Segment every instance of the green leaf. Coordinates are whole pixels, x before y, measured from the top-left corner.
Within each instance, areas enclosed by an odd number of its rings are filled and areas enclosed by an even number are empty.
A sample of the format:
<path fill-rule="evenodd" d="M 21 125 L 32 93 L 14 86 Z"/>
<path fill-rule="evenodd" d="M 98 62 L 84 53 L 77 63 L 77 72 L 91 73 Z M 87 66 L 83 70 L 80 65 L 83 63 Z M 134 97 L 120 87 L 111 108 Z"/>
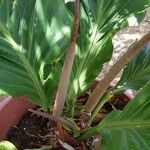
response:
<path fill-rule="evenodd" d="M 126 68 L 124 70 L 121 78 L 117 85 L 118 86 L 119 86 L 117 90 L 115 91 L 124 91 L 128 89 L 133 89 L 138 90 L 144 86 L 150 79 L 150 43 L 149 43 L 145 45 L 133 58 L 126 66 Z"/>
<path fill-rule="evenodd" d="M 29 97 L 34 103 L 44 108 L 46 111 L 54 96 L 56 90 L 59 77 L 60 71 L 62 67 L 60 60 L 64 54 L 70 38 L 71 25 L 72 19 L 66 8 L 63 0 L 49 0 L 45 1 L 41 0 L 5 0 L 0 3 L 0 93 L 7 93 L 15 97 L 21 95 Z"/>
<path fill-rule="evenodd" d="M 102 132 L 102 136 L 103 140 L 102 141 L 102 145 L 103 149 L 113 149 L 117 150 L 121 149 L 130 150 L 128 149 L 143 150 L 149 150 L 150 148 L 150 142 L 149 144 L 150 135 L 149 130 L 150 132 L 150 110 L 149 112 L 150 106 L 150 82 L 148 82 L 134 99 L 131 103 L 129 103 L 125 109 L 121 112 L 117 111 L 112 113 L 107 117 L 98 125 L 101 132 Z"/>
<path fill-rule="evenodd" d="M 17 150 L 17 149 L 11 142 L 7 141 L 3 141 L 1 142 L 0 143 L 0 150 Z"/>
<path fill-rule="evenodd" d="M 129 25 L 129 18 L 133 18 L 138 22 L 140 22 L 145 14 L 144 9 L 150 5 L 150 1 L 146 0 L 140 1 L 142 0 L 93 0 L 95 1 L 87 0 L 81 0 L 80 17 L 80 24 L 77 43 L 76 50 L 76 54 L 72 71 L 69 89 L 68 92 L 68 112 L 72 112 L 75 100 L 91 83 L 98 75 L 102 69 L 105 62 L 109 61 L 112 55 L 113 48 L 112 43 L 112 38 L 116 32 L 120 30 L 120 29 Z M 72 8 L 70 3 L 69 3 L 67 7 Z M 72 11 L 72 9 L 69 10 Z"/>
<path fill-rule="evenodd" d="M 102 137 L 101 146 L 103 150 L 131 150 L 129 149 L 136 150 L 149 150 L 150 148 L 150 141 L 149 143 L 150 137 L 150 91 L 150 81 L 149 81 L 138 94 L 122 111 L 114 111 L 107 115 L 102 122 L 100 122 L 97 126 L 90 129 L 82 137 L 82 139 L 89 137 L 95 134 L 101 134 Z"/>

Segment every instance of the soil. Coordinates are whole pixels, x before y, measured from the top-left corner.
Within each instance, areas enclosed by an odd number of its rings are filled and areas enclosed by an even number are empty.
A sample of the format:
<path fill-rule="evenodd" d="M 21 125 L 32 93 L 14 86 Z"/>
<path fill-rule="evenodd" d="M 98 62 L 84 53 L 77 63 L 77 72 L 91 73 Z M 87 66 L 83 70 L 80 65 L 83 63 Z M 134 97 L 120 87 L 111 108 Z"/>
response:
<path fill-rule="evenodd" d="M 7 140 L 13 143 L 18 149 L 18 150 L 22 150 L 28 148 L 28 149 L 35 148 L 40 148 L 46 145 L 54 145 L 55 147 L 56 139 L 54 136 L 53 125 L 48 119 L 36 115 L 31 113 L 27 113 L 18 124 L 17 126 L 12 126 L 7 136 Z"/>
<path fill-rule="evenodd" d="M 13 143 L 18 149 L 19 150 L 36 148 L 40 148 L 42 147 L 51 145 L 56 150 L 64 150 L 64 149 L 61 145 L 58 139 L 65 138 L 65 142 L 67 143 L 71 143 L 70 145 L 72 145 L 71 141 L 72 142 L 76 144 L 73 144 L 78 146 L 74 149 L 83 150 L 83 147 L 91 147 L 91 146 L 93 142 L 93 138 L 89 140 L 85 143 L 77 143 L 76 139 L 74 142 L 74 138 L 67 134 L 61 129 L 59 134 L 64 136 L 62 137 L 55 135 L 54 128 L 55 123 L 45 118 L 29 112 L 23 116 L 20 122 L 16 126 L 12 126 L 9 131 L 7 135 L 7 140 Z M 127 105 L 130 100 L 129 98 L 124 96 L 125 95 L 119 94 L 121 95 L 116 95 L 108 102 L 104 105 L 102 109 L 95 118 L 93 122 L 92 126 L 97 124 L 110 112 L 115 109 L 117 109 L 121 110 Z M 84 105 L 88 97 L 88 93 L 86 93 L 82 95 L 84 96 L 80 96 L 78 102 L 81 103 L 77 105 Z M 91 85 L 92 88 L 88 90 L 90 90 L 94 87 L 92 86 Z M 85 148 L 85 150 L 86 150 L 90 148 Z M 95 84 L 94 86 L 95 89 Z"/>
<path fill-rule="evenodd" d="M 87 150 L 88 144 L 88 142 L 86 142 L 86 148 L 85 145 L 83 142 L 79 143 L 78 141 L 73 138 L 72 133 L 68 134 L 61 125 L 55 123 L 50 121 L 50 120 L 45 118 L 29 112 L 30 113 L 25 114 L 20 121 L 16 126 L 12 126 L 8 132 L 6 140 L 7 140 L 14 144 L 18 150 L 28 150 L 33 149 L 47 147 L 51 147 L 46 149 L 61 150 L 66 150 L 64 147 L 64 145 L 69 148 L 75 148 L 75 150 Z M 55 131 L 56 128 L 59 133 L 58 135 Z M 55 129 L 54 127 L 55 125 Z"/>

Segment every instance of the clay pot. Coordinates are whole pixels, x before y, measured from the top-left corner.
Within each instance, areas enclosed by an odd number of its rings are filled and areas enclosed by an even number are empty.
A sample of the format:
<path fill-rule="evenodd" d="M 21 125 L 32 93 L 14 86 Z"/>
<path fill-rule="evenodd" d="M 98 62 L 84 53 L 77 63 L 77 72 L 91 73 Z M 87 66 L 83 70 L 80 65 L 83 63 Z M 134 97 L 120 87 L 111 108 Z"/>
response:
<path fill-rule="evenodd" d="M 27 98 L 23 97 L 19 97 L 14 99 L 12 97 L 8 97 L 1 103 L 0 104 L 0 141 L 5 139 L 8 131 L 12 125 L 13 126 L 16 125 L 24 114 L 27 112 L 29 108 L 33 108 L 35 107 Z M 125 93 L 120 95 L 120 98 L 126 99 L 128 101 L 133 98 L 133 96 L 127 92 Z"/>
<path fill-rule="evenodd" d="M 24 114 L 28 111 L 28 108 L 32 108 L 36 106 L 32 104 L 27 98 L 23 97 L 19 97 L 14 99 L 11 97 L 7 97 L 4 101 L 0 103 L 0 141 L 5 139 L 8 131 L 9 130 L 11 126 L 16 125 Z"/>

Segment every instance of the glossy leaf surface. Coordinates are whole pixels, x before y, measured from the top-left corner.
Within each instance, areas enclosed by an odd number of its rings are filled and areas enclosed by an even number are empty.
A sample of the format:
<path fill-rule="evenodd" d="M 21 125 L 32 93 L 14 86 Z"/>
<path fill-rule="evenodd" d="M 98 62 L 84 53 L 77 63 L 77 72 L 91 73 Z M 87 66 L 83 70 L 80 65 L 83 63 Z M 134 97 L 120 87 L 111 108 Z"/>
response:
<path fill-rule="evenodd" d="M 112 38 L 117 31 L 126 26 L 134 20 L 140 22 L 143 17 L 145 13 L 144 14 L 143 10 L 150 5 L 150 0 L 108 0 L 81 0 L 80 19 L 80 24 L 78 38 L 77 43 L 76 54 L 72 72 L 69 90 L 68 91 L 68 99 L 69 113 L 74 104 L 76 97 L 82 93 L 91 83 L 99 74 L 105 62 L 109 61 L 112 55 L 113 48 L 112 43 Z M 72 5 L 68 4 L 70 6 Z"/>
<path fill-rule="evenodd" d="M 101 133 L 102 135 L 102 149 L 107 150 L 111 150 L 109 149 L 116 150 L 127 150 L 131 149 L 136 150 L 149 150 L 150 148 L 150 141 L 149 143 L 150 137 L 150 91 L 150 81 L 149 81 L 132 101 L 125 107 L 123 111 L 114 111 L 109 114 L 96 128 L 97 132 Z"/>
<path fill-rule="evenodd" d="M 6 141 L 1 141 L 0 144 L 0 150 L 17 150 L 17 148 L 15 147 L 16 146 L 11 143 L 12 142 Z"/>
<path fill-rule="evenodd" d="M 149 143 L 150 137 L 150 110 L 149 112 L 150 106 L 150 80 L 136 96 L 122 111 L 118 110 L 113 111 L 109 114 L 96 126 L 89 129 L 79 137 L 79 140 L 83 140 L 87 139 L 92 136 L 95 135 L 99 134 L 101 137 L 101 149 L 104 150 L 131 150 L 129 149 L 138 150 L 149 150 L 150 148 L 150 141 Z"/>
<path fill-rule="evenodd" d="M 57 87 L 60 74 L 62 67 L 64 55 L 70 39 L 70 33 L 72 26 L 73 10 L 73 6 L 70 2 L 67 8 L 65 2 L 62 0 L 7 0 L 1 0 L 0 3 L 0 93 L 7 93 L 13 96 L 23 95 L 29 97 L 35 104 L 42 106 L 46 111 L 53 98 Z M 112 45 L 112 38 L 117 31 L 128 25 L 129 18 L 134 18 L 134 20 L 141 21 L 144 15 L 144 11 L 149 5 L 149 0 L 107 0 L 109 1 L 101 0 L 92 1 L 88 0 L 81 0 L 80 7 L 80 24 L 76 49 L 76 54 L 70 81 L 67 100 L 68 110 L 71 110 L 76 98 L 86 89 L 100 72 L 105 62 L 110 60 L 113 48 Z"/>
<path fill-rule="evenodd" d="M 60 71 L 62 66 L 59 61 L 60 57 L 64 54 L 70 38 L 71 18 L 66 8 L 63 0 L 45 0 L 47 1 L 39 0 L 6 0 L 0 2 L 0 93 L 7 93 L 13 96 L 17 96 L 22 95 L 29 97 L 35 104 L 42 106 L 46 110 L 51 102 L 54 95 L 56 89 Z"/>
<path fill-rule="evenodd" d="M 144 86 L 150 79 L 150 43 L 149 43 L 143 47 L 134 57 L 127 65 L 123 72 L 122 76 L 119 82 L 118 81 L 118 86 L 122 86 L 120 87 L 118 87 L 117 91 L 124 91 L 128 89 L 133 89 L 138 90 Z"/>

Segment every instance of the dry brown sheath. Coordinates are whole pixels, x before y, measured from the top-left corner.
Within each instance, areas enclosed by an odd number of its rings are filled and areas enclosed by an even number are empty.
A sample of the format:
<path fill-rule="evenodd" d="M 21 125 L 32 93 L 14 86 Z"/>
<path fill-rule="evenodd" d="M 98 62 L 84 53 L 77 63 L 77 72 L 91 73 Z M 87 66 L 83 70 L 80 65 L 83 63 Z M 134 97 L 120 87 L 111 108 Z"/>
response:
<path fill-rule="evenodd" d="M 68 88 L 70 77 L 71 72 L 74 59 L 75 55 L 75 49 L 77 36 L 78 32 L 79 20 L 79 0 L 75 0 L 75 5 L 74 20 L 73 27 L 71 35 L 71 40 L 67 49 L 67 52 L 64 63 L 60 78 L 59 82 L 58 89 L 56 96 L 54 107 L 53 114 L 57 116 L 61 116 L 62 112 L 62 111 L 64 107 L 65 102 Z"/>
<path fill-rule="evenodd" d="M 100 81 L 98 85 L 92 93 L 89 98 L 85 106 L 84 111 L 90 113 L 91 113 L 98 103 L 99 101 L 102 97 L 109 86 L 110 84 L 116 76 L 125 66 L 132 58 L 144 45 L 150 41 L 150 32 L 147 34 L 142 38 L 131 46 L 126 53 L 123 54 L 120 58 L 110 69 L 105 75 L 105 77 L 101 80 Z"/>
<path fill-rule="evenodd" d="M 33 110 L 32 109 L 28 109 L 29 111 L 33 113 L 43 117 L 51 120 L 52 121 L 56 123 L 60 123 L 60 124 L 65 126 L 69 128 L 74 130 L 78 130 L 78 129 L 72 122 L 67 120 L 63 118 L 52 115 L 51 115 L 47 113 L 42 112 Z"/>

